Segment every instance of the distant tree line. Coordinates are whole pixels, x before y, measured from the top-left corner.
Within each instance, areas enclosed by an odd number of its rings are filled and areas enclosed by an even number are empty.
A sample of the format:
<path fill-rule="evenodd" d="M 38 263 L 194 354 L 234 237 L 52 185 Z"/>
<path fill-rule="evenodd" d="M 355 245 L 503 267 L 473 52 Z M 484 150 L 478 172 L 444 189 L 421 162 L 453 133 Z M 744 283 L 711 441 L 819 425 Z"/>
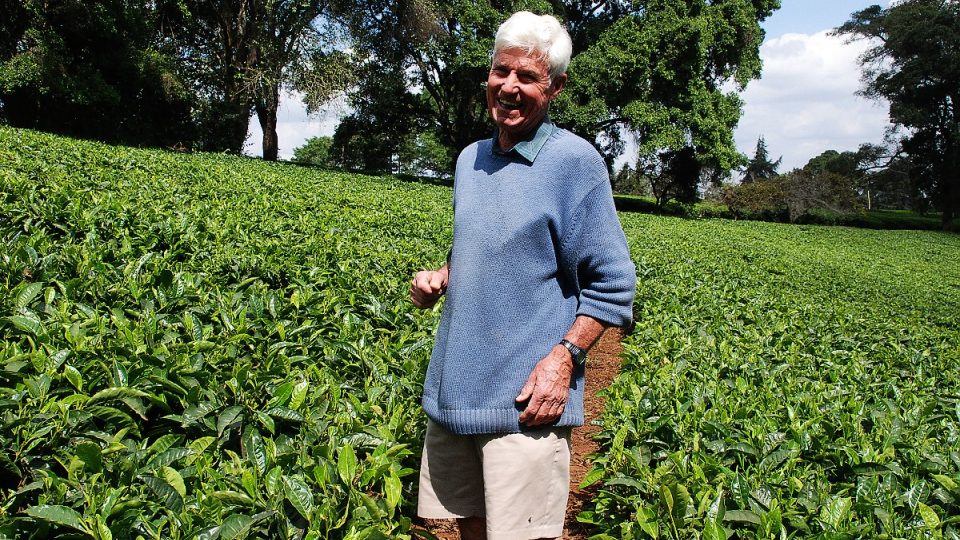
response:
<path fill-rule="evenodd" d="M 695 201 L 706 193 L 717 193 L 735 171 L 745 172 L 745 186 L 771 176 L 762 139 L 752 161 L 736 150 L 732 135 L 743 111 L 738 92 L 761 73 L 762 22 L 781 6 L 777 0 L 157 0 L 0 0 L 0 122 L 119 143 L 241 153 L 253 114 L 263 129 L 263 159 L 278 159 L 277 113 L 281 92 L 295 89 L 314 113 L 336 96 L 345 96 L 350 109 L 332 137 L 313 150 L 312 163 L 357 170 L 446 176 L 462 147 L 491 133 L 483 90 L 495 29 L 510 13 L 522 9 L 557 15 L 570 30 L 574 43 L 570 82 L 550 110 L 554 121 L 593 142 L 612 166 L 630 136 L 639 143 L 629 167 L 611 175 L 618 190 L 651 193 L 659 203 Z M 960 139 L 956 108 L 960 93 L 960 3 L 954 0 L 905 0 L 885 8 L 874 6 L 853 14 L 836 32 L 852 39 L 875 38 L 862 60 L 866 96 L 888 99 L 895 131 L 886 149 L 870 148 L 835 158 L 858 163 L 848 183 L 871 206 L 896 204 L 940 210 L 947 225 L 960 209 Z M 805 200 L 832 205 L 847 199 L 826 199 L 822 187 L 805 191 Z M 838 183 L 827 169 L 810 182 Z M 890 192 L 894 177 L 906 191 Z"/>

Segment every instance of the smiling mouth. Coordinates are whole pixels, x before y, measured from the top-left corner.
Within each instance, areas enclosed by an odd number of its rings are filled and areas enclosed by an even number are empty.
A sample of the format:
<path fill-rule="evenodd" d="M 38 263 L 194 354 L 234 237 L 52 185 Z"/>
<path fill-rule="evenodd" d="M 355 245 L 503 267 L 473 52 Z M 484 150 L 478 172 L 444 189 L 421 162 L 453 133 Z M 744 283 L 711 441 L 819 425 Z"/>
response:
<path fill-rule="evenodd" d="M 509 110 L 518 110 L 522 107 L 520 102 L 509 102 L 498 98 L 497 102 L 502 108 Z"/>

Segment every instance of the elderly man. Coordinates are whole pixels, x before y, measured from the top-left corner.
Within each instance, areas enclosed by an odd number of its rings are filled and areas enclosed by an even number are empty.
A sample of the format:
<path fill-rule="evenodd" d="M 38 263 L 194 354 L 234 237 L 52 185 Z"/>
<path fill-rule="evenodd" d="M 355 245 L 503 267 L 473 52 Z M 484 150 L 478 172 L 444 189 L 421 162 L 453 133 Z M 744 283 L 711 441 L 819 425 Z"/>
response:
<path fill-rule="evenodd" d="M 546 115 L 551 101 L 563 90 L 572 47 L 570 37 L 555 18 L 519 11 L 498 28 L 486 92 L 487 106 L 497 129 L 494 138 L 473 143 L 460 154 L 455 171 L 453 241 L 446 265 L 437 270 L 418 272 L 411 283 L 410 298 L 417 307 L 428 308 L 447 295 L 426 378 L 423 405 L 429 419 L 421 468 L 418 513 L 425 518 L 458 518 L 462 538 L 528 539 L 562 536 L 569 482 L 570 428 L 582 424 L 585 354 L 607 326 L 629 324 L 637 276 L 616 214 L 605 164 L 590 143 L 552 124 Z"/>

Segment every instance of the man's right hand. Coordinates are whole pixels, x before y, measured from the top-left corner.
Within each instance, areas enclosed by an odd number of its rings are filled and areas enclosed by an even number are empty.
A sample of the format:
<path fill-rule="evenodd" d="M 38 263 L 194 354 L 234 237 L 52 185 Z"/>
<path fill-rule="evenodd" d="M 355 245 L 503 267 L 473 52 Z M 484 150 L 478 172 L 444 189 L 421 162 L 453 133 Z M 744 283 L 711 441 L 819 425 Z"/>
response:
<path fill-rule="evenodd" d="M 411 301 L 417 308 L 426 309 L 433 307 L 437 302 L 441 296 L 445 293 L 448 281 L 449 270 L 446 265 L 435 271 L 424 270 L 417 273 L 411 281 L 410 296 Z"/>

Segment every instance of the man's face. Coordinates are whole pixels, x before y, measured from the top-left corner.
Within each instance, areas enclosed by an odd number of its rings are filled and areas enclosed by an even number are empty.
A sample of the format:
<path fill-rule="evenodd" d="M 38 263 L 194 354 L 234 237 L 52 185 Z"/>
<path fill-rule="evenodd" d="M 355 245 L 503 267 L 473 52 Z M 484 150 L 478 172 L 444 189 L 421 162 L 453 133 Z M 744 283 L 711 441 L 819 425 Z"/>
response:
<path fill-rule="evenodd" d="M 558 76 L 551 85 L 547 60 L 538 58 L 518 49 L 505 49 L 495 55 L 489 75 L 486 94 L 488 108 L 492 118 L 500 130 L 500 143 L 503 148 L 511 147 L 536 128 L 547 112 L 549 103 L 561 91 L 566 80 L 566 74 Z"/>

